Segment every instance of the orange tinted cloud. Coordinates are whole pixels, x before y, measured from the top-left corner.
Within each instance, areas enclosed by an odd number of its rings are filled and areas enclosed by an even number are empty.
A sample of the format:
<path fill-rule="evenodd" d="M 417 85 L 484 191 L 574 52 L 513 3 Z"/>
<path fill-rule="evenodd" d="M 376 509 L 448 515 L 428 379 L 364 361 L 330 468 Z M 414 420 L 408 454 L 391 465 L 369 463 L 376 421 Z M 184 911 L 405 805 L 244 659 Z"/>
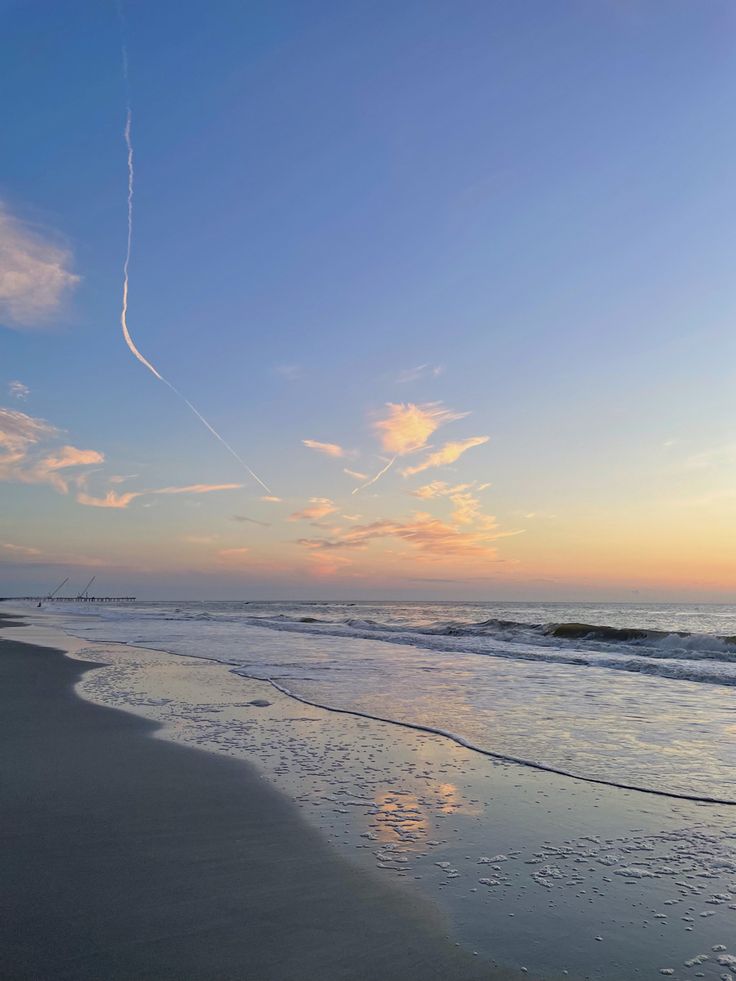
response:
<path fill-rule="evenodd" d="M 329 456 L 336 458 L 340 458 L 349 454 L 339 444 L 321 442 L 309 439 L 303 439 L 302 443 L 307 447 Z"/>
<path fill-rule="evenodd" d="M 369 480 L 354 490 L 353 494 L 377 482 L 393 465 L 398 457 L 416 452 L 426 447 L 430 436 L 442 425 L 465 417 L 469 413 L 458 413 L 445 408 L 440 402 L 419 405 L 412 403 L 387 403 L 388 414 L 374 423 L 374 429 L 380 441 L 383 451 L 391 457 L 384 467 Z"/>
<path fill-rule="evenodd" d="M 306 520 L 314 521 L 322 518 L 337 511 L 338 508 L 333 501 L 327 498 L 322 498 L 314 497 L 309 499 L 309 506 L 299 511 L 292 513 L 287 520 L 291 521 Z"/>
<path fill-rule="evenodd" d="M 394 456 L 402 456 L 419 450 L 425 447 L 431 435 L 443 424 L 463 418 L 469 413 L 457 413 L 443 407 L 442 403 L 437 402 L 418 405 L 411 403 L 387 403 L 388 414 L 373 425 L 385 453 Z"/>
<path fill-rule="evenodd" d="M 88 494 L 83 485 L 77 494 L 76 499 L 78 503 L 88 506 L 104 508 L 125 509 L 134 500 L 142 496 L 155 495 L 168 495 L 208 493 L 242 488 L 243 484 L 221 484 L 217 485 L 197 484 L 178 487 L 169 487 L 119 493 L 111 489 L 103 496 L 95 496 Z"/>
<path fill-rule="evenodd" d="M 455 523 L 461 525 L 476 524 L 480 527 L 491 526 L 495 527 L 495 519 L 483 514 L 480 502 L 475 493 L 483 491 L 489 487 L 489 483 L 478 484 L 474 482 L 464 484 L 450 485 L 443 481 L 434 481 L 412 492 L 413 496 L 423 499 L 446 497 L 453 503 L 454 507 L 452 518 Z"/>
<path fill-rule="evenodd" d="M 438 450 L 430 454 L 417 465 L 404 468 L 401 474 L 408 476 L 419 473 L 431 468 L 443 466 L 456 462 L 468 449 L 487 443 L 490 437 L 486 436 L 480 436 L 458 441 L 447 442 Z"/>
<path fill-rule="evenodd" d="M 15 410 L 0 407 L 0 481 L 27 483 L 48 483 L 61 493 L 68 493 L 68 477 L 60 472 L 70 468 L 98 464 L 104 461 L 104 455 L 94 450 L 84 450 L 67 444 L 54 451 L 39 457 L 37 447 L 39 443 L 58 437 L 60 433 L 58 429 L 45 421 Z"/>
<path fill-rule="evenodd" d="M 453 524 L 444 522 L 427 513 L 419 512 L 409 521 L 378 520 L 368 525 L 353 527 L 330 539 L 301 539 L 298 543 L 312 550 L 362 549 L 372 540 L 391 538 L 398 538 L 422 551 L 440 555 L 474 554 L 494 555 L 495 551 L 490 544 L 505 534 L 497 529 L 495 518 L 487 517 L 483 527 L 470 531 L 461 530 Z"/>
<path fill-rule="evenodd" d="M 167 487 L 146 492 L 144 493 L 163 494 L 179 494 L 202 493 L 207 493 L 230 490 L 241 489 L 244 485 L 237 483 L 226 483 L 224 484 L 200 484 L 188 485 L 180 487 Z"/>
<path fill-rule="evenodd" d="M 124 509 L 134 500 L 143 495 L 142 492 L 128 492 L 120 494 L 111 489 L 103 496 L 96 496 L 89 494 L 84 490 L 79 490 L 76 496 L 77 503 L 87 506 L 103 508 Z"/>

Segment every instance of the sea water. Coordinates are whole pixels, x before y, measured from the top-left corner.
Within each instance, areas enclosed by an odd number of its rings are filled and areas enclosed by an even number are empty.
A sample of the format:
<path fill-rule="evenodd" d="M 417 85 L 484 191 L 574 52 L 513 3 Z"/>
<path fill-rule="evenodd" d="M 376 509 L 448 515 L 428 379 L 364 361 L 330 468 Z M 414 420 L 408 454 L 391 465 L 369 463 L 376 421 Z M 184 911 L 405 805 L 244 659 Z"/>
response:
<path fill-rule="evenodd" d="M 436 731 L 478 751 L 585 779 L 700 800 L 736 802 L 736 607 L 728 605 L 339 602 L 141 602 L 123 607 L 50 603 L 47 608 L 67 631 L 93 641 L 116 641 L 226 663 L 236 673 L 268 681 L 283 691 L 316 705 Z"/>

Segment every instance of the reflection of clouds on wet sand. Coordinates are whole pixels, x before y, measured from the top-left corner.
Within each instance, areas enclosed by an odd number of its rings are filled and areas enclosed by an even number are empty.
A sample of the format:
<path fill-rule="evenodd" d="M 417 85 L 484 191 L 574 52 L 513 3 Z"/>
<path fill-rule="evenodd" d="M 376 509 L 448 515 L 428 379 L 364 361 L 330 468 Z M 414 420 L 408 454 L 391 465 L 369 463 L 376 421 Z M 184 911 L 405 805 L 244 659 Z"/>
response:
<path fill-rule="evenodd" d="M 457 786 L 451 783 L 440 783 L 437 788 L 437 799 L 435 806 L 440 813 L 447 814 L 463 813 L 473 815 L 481 814 L 483 809 L 480 802 L 466 799 L 460 792 Z"/>
<path fill-rule="evenodd" d="M 407 842 L 418 840 L 420 834 L 426 834 L 429 826 L 427 818 L 423 815 L 419 800 L 415 795 L 407 792 L 379 792 L 375 798 L 375 809 L 371 812 L 374 818 L 371 822 L 376 832 L 376 840 L 383 842 L 388 842 L 400 840 Z"/>

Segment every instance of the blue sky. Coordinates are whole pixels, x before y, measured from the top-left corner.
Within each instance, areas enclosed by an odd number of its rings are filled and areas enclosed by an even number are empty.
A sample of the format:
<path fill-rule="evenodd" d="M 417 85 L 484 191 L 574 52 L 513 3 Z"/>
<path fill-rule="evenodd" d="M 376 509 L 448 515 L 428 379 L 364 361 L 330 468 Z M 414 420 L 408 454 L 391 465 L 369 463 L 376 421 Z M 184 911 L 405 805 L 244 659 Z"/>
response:
<path fill-rule="evenodd" d="M 14 274 L 0 278 L 0 406 L 56 428 L 23 445 L 24 459 L 0 472 L 0 592 L 45 585 L 58 569 L 101 568 L 110 583 L 142 595 L 422 595 L 722 598 L 736 588 L 733 479 L 736 475 L 732 253 L 736 211 L 733 116 L 736 11 L 730 2 L 320 3 L 123 3 L 135 151 L 134 229 L 128 322 L 134 341 L 282 499 L 271 503 L 211 434 L 125 348 L 119 324 L 126 229 L 125 88 L 121 65 L 121 27 L 114 4 L 3 3 L 2 57 L 4 91 L 1 256 Z M 377 483 L 358 492 L 343 467 L 372 476 L 389 463 L 377 424 L 391 417 L 387 405 L 436 405 L 466 417 L 444 423 L 407 454 L 418 460 L 450 442 L 488 436 L 455 460 L 404 478 L 401 457 Z M 235 483 L 243 488 L 133 497 L 125 507 L 89 506 L 80 497 Z M 62 487 L 38 462 L 62 444 L 100 454 L 100 464 L 64 461 Z M 483 503 L 481 525 L 450 514 L 453 487 Z M 443 523 L 445 538 L 428 546 L 420 513 Z M 297 518 L 314 497 L 336 508 L 315 521 Z M 303 445 L 305 439 L 338 445 L 347 455 L 338 458 Z M 428 499 L 414 493 L 434 480 L 447 485 Z M 5 391 L 13 380 L 30 389 L 25 397 Z"/>

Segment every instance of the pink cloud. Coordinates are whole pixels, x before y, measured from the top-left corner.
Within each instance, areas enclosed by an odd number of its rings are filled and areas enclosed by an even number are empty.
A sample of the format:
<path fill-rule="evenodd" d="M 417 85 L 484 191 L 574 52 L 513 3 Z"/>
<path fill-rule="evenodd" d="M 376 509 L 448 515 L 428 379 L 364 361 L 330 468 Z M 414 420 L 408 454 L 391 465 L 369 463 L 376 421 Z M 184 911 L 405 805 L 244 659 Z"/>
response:
<path fill-rule="evenodd" d="M 338 444 L 322 442 L 309 439 L 303 439 L 302 444 L 309 448 L 334 458 L 340 458 L 348 455 L 347 451 Z"/>
<path fill-rule="evenodd" d="M 339 509 L 334 502 L 327 498 L 320 498 L 314 497 L 309 499 L 310 506 L 291 514 L 287 520 L 291 521 L 308 520 L 315 521 L 335 512 Z"/>

